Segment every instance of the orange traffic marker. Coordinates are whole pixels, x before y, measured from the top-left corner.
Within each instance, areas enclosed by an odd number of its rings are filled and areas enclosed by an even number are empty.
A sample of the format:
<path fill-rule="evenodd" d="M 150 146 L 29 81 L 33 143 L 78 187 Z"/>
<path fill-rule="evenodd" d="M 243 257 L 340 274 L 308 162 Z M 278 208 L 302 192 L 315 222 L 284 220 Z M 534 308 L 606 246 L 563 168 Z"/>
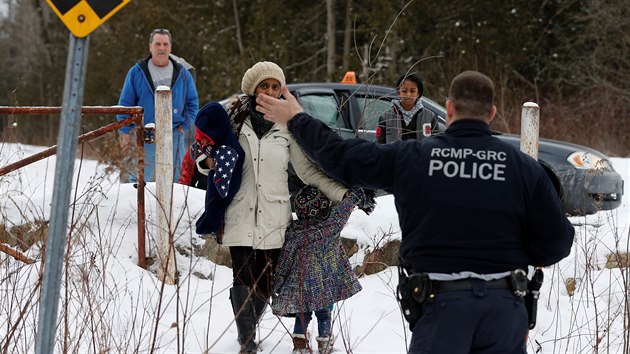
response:
<path fill-rule="evenodd" d="M 346 84 L 355 84 L 357 83 L 356 80 L 355 72 L 353 71 L 348 71 L 344 76 L 341 82 L 341 83 Z"/>

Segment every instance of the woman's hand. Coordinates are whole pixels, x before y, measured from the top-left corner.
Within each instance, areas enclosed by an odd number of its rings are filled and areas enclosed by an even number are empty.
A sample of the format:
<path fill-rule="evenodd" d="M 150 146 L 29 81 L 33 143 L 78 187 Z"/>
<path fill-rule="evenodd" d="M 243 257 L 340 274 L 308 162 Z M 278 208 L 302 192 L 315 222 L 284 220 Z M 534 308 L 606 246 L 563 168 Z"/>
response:
<path fill-rule="evenodd" d="M 207 168 L 211 170 L 215 168 L 215 160 L 211 157 L 206 157 L 206 159 L 204 161 L 207 167 Z"/>

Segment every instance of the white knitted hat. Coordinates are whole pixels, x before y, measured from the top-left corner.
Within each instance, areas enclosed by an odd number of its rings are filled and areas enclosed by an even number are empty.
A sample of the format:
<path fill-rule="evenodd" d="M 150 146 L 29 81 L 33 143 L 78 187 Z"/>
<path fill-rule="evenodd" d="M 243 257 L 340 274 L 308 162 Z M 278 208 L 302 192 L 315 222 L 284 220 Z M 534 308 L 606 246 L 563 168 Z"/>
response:
<path fill-rule="evenodd" d="M 257 63 L 246 71 L 242 79 L 241 88 L 242 92 L 250 96 L 254 96 L 256 87 L 264 80 L 271 78 L 278 80 L 281 85 L 285 85 L 285 77 L 282 69 L 275 63 L 267 61 Z"/>

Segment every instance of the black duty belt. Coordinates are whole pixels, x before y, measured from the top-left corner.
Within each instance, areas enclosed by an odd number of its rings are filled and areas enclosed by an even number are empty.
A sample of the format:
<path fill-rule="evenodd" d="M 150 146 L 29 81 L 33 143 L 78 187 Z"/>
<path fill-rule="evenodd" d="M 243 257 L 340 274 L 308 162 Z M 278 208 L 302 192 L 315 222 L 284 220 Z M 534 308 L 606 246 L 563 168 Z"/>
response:
<path fill-rule="evenodd" d="M 477 279 L 469 278 L 457 280 L 449 281 L 438 281 L 434 280 L 431 282 L 431 286 L 434 293 L 470 290 L 473 288 L 472 281 L 481 281 L 485 283 L 485 288 L 490 289 L 511 289 L 509 277 L 499 279 L 486 281 L 482 279 Z"/>

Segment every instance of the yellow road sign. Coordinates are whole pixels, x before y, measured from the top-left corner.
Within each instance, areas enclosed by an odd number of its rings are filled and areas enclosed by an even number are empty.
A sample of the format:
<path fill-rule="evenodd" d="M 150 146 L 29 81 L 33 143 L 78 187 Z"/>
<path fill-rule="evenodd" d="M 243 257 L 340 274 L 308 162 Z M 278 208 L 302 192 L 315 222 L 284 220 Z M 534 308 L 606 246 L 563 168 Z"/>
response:
<path fill-rule="evenodd" d="M 132 0 L 48 0 L 46 1 L 70 31 L 78 38 L 82 38 L 87 36 L 98 27 L 124 6 Z"/>

